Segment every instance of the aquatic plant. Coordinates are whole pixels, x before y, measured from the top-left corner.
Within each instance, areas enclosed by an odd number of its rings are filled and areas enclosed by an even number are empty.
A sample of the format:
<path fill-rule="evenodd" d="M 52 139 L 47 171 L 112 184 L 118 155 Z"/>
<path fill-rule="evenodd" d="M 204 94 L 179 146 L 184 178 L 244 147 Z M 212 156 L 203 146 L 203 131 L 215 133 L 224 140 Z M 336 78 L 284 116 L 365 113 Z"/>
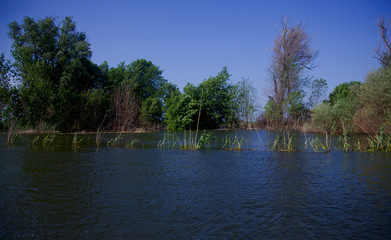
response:
<path fill-rule="evenodd" d="M 42 142 L 44 146 L 49 146 L 53 144 L 56 138 L 56 136 L 54 135 L 46 135 L 44 139 L 43 138 Z"/>
<path fill-rule="evenodd" d="M 290 135 L 289 131 L 283 131 L 283 134 L 281 135 L 277 135 L 275 140 L 274 140 L 272 149 L 278 151 L 293 151 L 293 143 L 292 143 L 294 135 L 290 136 Z"/>
<path fill-rule="evenodd" d="M 138 138 L 133 139 L 130 143 L 129 143 L 125 146 L 128 148 L 134 148 L 135 144 L 139 142 L 140 142 Z"/>
<path fill-rule="evenodd" d="M 226 136 L 223 143 L 222 149 L 231 150 L 240 150 L 244 140 L 243 136 L 242 138 L 238 138 L 238 137 L 235 133 L 235 136 L 231 137 L 226 135 Z"/>
<path fill-rule="evenodd" d="M 380 130 L 375 136 L 369 135 L 370 136 L 368 139 L 368 146 L 367 151 L 384 151 L 386 152 L 391 151 L 391 134 L 389 135 L 384 134 L 384 130 Z"/>
<path fill-rule="evenodd" d="M 212 138 L 212 133 L 204 130 L 198 140 L 197 138 L 197 134 L 193 135 L 190 129 L 188 134 L 187 135 L 187 131 L 184 131 L 183 137 L 183 141 L 180 140 L 177 134 L 173 134 L 167 133 L 164 134 L 163 139 L 160 140 L 157 146 L 159 149 L 163 149 L 167 148 L 170 149 L 174 149 L 178 147 L 179 149 L 188 150 L 194 150 L 205 149 L 209 148 Z"/>
<path fill-rule="evenodd" d="M 351 138 L 349 138 L 347 129 L 345 127 L 343 121 L 342 124 L 343 128 L 343 133 L 341 137 L 340 135 L 338 140 L 340 144 L 341 142 L 344 151 L 347 152 L 348 152 L 350 148 L 351 150 L 351 146 L 348 141 Z"/>
<path fill-rule="evenodd" d="M 72 146 L 75 147 L 79 147 L 79 145 L 82 141 L 84 139 L 76 134 L 74 134 L 72 141 Z"/>
<path fill-rule="evenodd" d="M 32 143 L 34 145 L 38 144 L 38 142 L 40 138 L 40 136 L 38 135 L 34 137 Z"/>
<path fill-rule="evenodd" d="M 111 139 L 107 142 L 107 146 L 118 146 L 118 144 L 122 141 L 123 137 L 122 139 L 122 133 L 119 133 L 116 137 Z"/>

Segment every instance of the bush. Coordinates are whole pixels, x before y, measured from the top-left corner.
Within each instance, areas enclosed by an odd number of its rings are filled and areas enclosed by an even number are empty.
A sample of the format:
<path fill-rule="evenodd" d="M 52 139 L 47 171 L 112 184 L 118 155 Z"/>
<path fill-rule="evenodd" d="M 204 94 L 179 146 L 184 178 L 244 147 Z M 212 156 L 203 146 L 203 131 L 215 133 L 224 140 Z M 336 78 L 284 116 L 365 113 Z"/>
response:
<path fill-rule="evenodd" d="M 355 119 L 356 123 L 365 131 L 371 133 L 375 133 L 379 130 L 382 129 L 388 133 L 391 133 L 391 68 L 381 68 L 370 73 L 369 73 L 365 82 L 361 87 L 357 89 L 356 93 L 359 100 L 360 108 Z"/>

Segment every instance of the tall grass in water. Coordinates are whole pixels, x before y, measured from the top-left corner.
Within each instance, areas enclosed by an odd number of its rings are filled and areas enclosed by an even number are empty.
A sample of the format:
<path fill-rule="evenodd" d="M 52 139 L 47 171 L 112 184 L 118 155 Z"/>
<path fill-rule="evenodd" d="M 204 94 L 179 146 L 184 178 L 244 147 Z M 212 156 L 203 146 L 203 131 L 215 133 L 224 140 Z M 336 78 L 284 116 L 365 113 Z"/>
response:
<path fill-rule="evenodd" d="M 185 129 L 183 136 L 183 140 L 179 139 L 178 135 L 175 133 L 176 134 L 165 133 L 163 137 L 159 142 L 157 146 L 160 149 L 174 149 L 178 148 L 184 150 L 194 150 L 205 149 L 209 148 L 210 143 L 212 139 L 212 134 L 211 132 L 203 131 L 200 137 L 197 139 L 198 134 L 197 133 L 193 134 L 190 129 L 188 134 L 186 130 Z"/>
<path fill-rule="evenodd" d="M 121 141 L 122 141 L 123 137 L 122 138 L 122 133 L 118 133 L 120 134 L 117 134 L 117 136 L 109 140 L 106 145 L 109 146 L 118 146 Z"/>
<path fill-rule="evenodd" d="M 107 114 L 106 114 L 103 119 L 100 125 L 97 130 L 95 138 L 96 143 L 97 147 L 98 149 L 102 143 L 104 139 L 104 136 L 107 130 L 103 125 L 105 121 Z"/>
<path fill-rule="evenodd" d="M 380 130 L 375 136 L 370 135 L 370 138 L 368 138 L 368 147 L 367 151 L 372 151 L 370 152 L 377 151 L 384 151 L 386 152 L 391 151 L 391 133 L 390 135 L 386 135 L 383 130 Z"/>
<path fill-rule="evenodd" d="M 226 135 L 225 140 L 224 138 L 222 149 L 229 150 L 241 150 L 241 147 L 244 140 L 244 138 L 239 138 L 235 131 L 235 136 L 230 136 Z"/>
<path fill-rule="evenodd" d="M 80 144 L 82 141 L 84 139 L 76 134 L 74 134 L 72 141 L 72 146 L 76 148 L 79 148 L 80 146 Z"/>
<path fill-rule="evenodd" d="M 290 136 L 290 132 L 284 130 L 282 134 L 282 136 L 278 134 L 276 137 L 276 138 L 273 143 L 272 149 L 276 151 L 294 151 L 293 147 L 293 143 L 292 143 L 294 135 Z"/>
<path fill-rule="evenodd" d="M 42 144 L 45 146 L 49 146 L 53 144 L 54 144 L 56 137 L 56 135 L 46 135 L 44 139 L 42 140 Z"/>
<path fill-rule="evenodd" d="M 342 136 L 339 136 L 339 141 L 342 145 L 344 151 L 347 152 L 350 150 L 348 149 L 352 149 L 352 148 L 348 141 L 349 141 L 350 138 L 349 138 L 347 129 L 346 128 L 343 121 L 342 122 L 342 129 L 343 131 Z"/>
<path fill-rule="evenodd" d="M 376 135 L 373 135 L 371 134 L 362 127 L 359 124 L 355 123 L 358 127 L 368 135 L 367 140 L 368 140 L 368 144 L 367 151 L 371 152 L 376 151 L 384 151 L 386 152 L 391 151 L 391 134 L 389 135 L 385 134 L 383 129 L 380 129 Z"/>

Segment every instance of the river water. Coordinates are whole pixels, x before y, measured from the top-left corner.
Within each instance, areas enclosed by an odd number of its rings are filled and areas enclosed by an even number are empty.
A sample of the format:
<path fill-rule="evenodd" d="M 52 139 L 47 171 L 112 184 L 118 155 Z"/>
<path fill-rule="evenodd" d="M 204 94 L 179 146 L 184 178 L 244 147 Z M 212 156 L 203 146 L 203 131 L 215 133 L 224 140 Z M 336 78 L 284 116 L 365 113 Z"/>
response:
<path fill-rule="evenodd" d="M 389 239 L 391 232 L 391 153 L 344 152 L 336 149 L 328 153 L 318 153 L 310 151 L 283 152 L 269 151 L 266 143 L 276 135 L 272 132 L 241 131 L 238 135 L 246 137 L 241 148 L 254 150 L 230 151 L 217 148 L 196 151 L 173 148 L 160 149 L 156 147 L 164 133 L 123 135 L 123 142 L 138 139 L 131 147 L 127 144 L 107 147 L 103 144 L 98 150 L 94 144 L 95 135 L 83 135 L 84 140 L 76 147 L 69 143 L 74 135 L 59 135 L 52 145 L 33 144 L 34 135 L 24 135 L 13 146 L 6 146 L 5 136 L 0 136 L 0 239 L 271 239 Z"/>

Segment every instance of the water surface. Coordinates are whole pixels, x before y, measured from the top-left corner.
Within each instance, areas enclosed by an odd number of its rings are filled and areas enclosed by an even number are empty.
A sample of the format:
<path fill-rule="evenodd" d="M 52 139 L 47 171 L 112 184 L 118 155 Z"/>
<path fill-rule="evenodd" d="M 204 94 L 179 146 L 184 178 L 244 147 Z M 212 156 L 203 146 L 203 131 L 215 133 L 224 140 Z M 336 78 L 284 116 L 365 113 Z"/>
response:
<path fill-rule="evenodd" d="M 138 137 L 141 142 L 128 149 L 125 143 L 117 147 L 101 146 L 98 150 L 94 144 L 94 136 L 86 137 L 79 147 L 71 147 L 72 135 L 60 135 L 53 145 L 32 144 L 33 135 L 25 136 L 10 148 L 5 144 L 0 144 L 0 239 L 266 239 L 274 238 L 283 239 L 388 239 L 391 234 L 391 155 L 387 153 L 345 152 L 338 150 L 327 153 L 301 152 L 281 152 L 267 151 L 267 135 L 272 139 L 274 133 L 261 132 L 262 143 L 252 130 L 236 133 L 246 137 L 245 148 L 257 150 L 233 151 L 222 150 L 218 148 L 197 151 L 173 149 L 157 149 L 156 145 L 165 133 L 124 135 L 123 142 Z M 0 136 L 1 143 L 5 143 L 5 136 Z M 212 144 L 219 145 L 219 139 Z"/>

